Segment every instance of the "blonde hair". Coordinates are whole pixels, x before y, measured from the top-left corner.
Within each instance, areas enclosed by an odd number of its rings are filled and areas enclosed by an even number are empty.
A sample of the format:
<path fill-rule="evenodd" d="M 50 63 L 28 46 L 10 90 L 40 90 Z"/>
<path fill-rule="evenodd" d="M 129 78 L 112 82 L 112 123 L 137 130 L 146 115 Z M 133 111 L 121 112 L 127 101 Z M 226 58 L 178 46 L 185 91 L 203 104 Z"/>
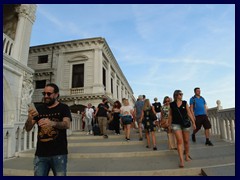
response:
<path fill-rule="evenodd" d="M 148 99 L 147 98 L 144 102 L 143 110 L 145 110 L 143 111 L 147 110 L 151 108 L 150 100 Z"/>

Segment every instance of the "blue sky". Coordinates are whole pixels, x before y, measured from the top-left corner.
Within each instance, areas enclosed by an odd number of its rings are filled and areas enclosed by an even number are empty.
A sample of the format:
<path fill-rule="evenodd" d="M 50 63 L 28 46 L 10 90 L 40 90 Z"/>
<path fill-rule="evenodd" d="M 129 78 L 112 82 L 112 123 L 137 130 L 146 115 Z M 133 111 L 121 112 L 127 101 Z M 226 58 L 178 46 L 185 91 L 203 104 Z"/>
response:
<path fill-rule="evenodd" d="M 116 5 L 106 4 L 93 4 L 89 5 L 85 4 L 38 4 L 36 16 L 36 20 L 33 26 L 30 46 L 95 37 L 103 37 L 105 38 L 121 68 L 133 90 L 136 98 L 139 94 L 144 94 L 153 102 L 153 97 L 157 97 L 161 103 L 165 95 L 172 96 L 175 89 L 181 89 L 184 94 L 183 98 L 189 102 L 189 98 L 194 94 L 193 91 L 194 87 L 201 87 L 202 94 L 205 98 L 209 108 L 216 106 L 216 100 L 221 100 L 223 108 L 228 108 L 235 107 L 235 4 L 224 4 L 220 5 L 214 4 L 141 4 L 120 4 Z"/>

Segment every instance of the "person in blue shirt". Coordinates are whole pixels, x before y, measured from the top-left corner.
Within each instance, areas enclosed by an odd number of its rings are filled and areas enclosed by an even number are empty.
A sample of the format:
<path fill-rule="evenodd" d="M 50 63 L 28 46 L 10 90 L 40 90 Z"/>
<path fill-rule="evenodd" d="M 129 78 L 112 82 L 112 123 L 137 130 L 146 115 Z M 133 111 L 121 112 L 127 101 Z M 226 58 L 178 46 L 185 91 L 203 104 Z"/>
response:
<path fill-rule="evenodd" d="M 192 137 L 192 141 L 196 143 L 196 139 L 195 135 L 201 128 L 203 126 L 205 130 L 205 134 L 206 140 L 205 145 L 212 146 L 213 146 L 212 142 L 209 140 L 210 134 L 209 129 L 211 129 L 211 124 L 208 118 L 207 114 L 207 110 L 206 103 L 205 99 L 201 96 L 200 95 L 201 92 L 199 87 L 196 87 L 194 90 L 195 95 L 194 96 L 190 98 L 190 109 L 192 113 L 195 116 L 196 128 L 193 132 Z"/>

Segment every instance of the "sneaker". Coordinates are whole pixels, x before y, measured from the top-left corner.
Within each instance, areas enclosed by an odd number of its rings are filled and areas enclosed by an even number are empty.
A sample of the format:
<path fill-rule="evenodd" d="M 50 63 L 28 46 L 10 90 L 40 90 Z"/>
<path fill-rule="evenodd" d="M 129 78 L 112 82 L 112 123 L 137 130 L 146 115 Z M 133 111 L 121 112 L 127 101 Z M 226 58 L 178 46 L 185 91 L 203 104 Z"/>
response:
<path fill-rule="evenodd" d="M 139 141 L 143 141 L 143 140 L 142 136 L 140 139 L 139 137 Z"/>
<path fill-rule="evenodd" d="M 213 146 L 212 142 L 210 141 L 206 141 L 205 145 L 209 146 Z"/>
<path fill-rule="evenodd" d="M 90 132 L 91 136 L 93 133 L 92 129 Z"/>
<path fill-rule="evenodd" d="M 91 133 L 87 132 L 86 135 L 89 135 Z"/>
<path fill-rule="evenodd" d="M 130 141 L 130 139 L 128 138 L 125 139 L 128 141 Z"/>
<path fill-rule="evenodd" d="M 195 142 L 196 142 L 196 139 L 195 134 L 192 134 L 192 141 Z"/>
<path fill-rule="evenodd" d="M 154 145 L 153 150 L 157 150 L 157 147 L 155 146 Z"/>
<path fill-rule="evenodd" d="M 107 138 L 108 138 L 108 135 L 105 135 L 102 137 Z"/>

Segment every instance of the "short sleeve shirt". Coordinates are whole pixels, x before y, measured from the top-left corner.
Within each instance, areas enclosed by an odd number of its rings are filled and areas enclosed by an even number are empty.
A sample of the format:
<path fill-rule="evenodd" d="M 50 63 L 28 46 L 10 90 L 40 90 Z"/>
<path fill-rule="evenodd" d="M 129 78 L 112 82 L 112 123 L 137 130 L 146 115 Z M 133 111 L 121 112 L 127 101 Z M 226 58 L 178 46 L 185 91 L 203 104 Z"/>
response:
<path fill-rule="evenodd" d="M 139 118 L 141 117 L 142 111 L 144 105 L 144 101 L 137 101 L 135 104 L 134 108 L 136 108 L 136 117 Z"/>
<path fill-rule="evenodd" d="M 38 126 L 38 138 L 36 151 L 35 156 L 45 157 L 57 155 L 61 155 L 68 154 L 67 146 L 67 142 L 66 129 L 59 129 L 52 127 L 42 127 Z M 43 118 L 48 118 L 52 121 L 58 122 L 62 122 L 64 117 L 68 117 L 71 121 L 71 113 L 69 108 L 66 104 L 60 103 L 55 107 L 51 108 L 49 108 L 44 104 L 37 107 L 39 114 L 39 115 L 33 118 L 38 122 L 38 121 Z"/>
<path fill-rule="evenodd" d="M 205 109 L 205 105 L 206 103 L 203 97 L 197 98 L 199 97 L 193 96 L 194 97 L 190 98 L 190 105 L 193 105 L 193 109 L 194 113 L 195 116 L 202 115 L 206 115 Z"/>
<path fill-rule="evenodd" d="M 98 109 L 97 116 L 102 117 L 107 117 L 107 109 L 109 109 L 109 106 L 106 104 L 101 103 L 98 105 Z"/>

